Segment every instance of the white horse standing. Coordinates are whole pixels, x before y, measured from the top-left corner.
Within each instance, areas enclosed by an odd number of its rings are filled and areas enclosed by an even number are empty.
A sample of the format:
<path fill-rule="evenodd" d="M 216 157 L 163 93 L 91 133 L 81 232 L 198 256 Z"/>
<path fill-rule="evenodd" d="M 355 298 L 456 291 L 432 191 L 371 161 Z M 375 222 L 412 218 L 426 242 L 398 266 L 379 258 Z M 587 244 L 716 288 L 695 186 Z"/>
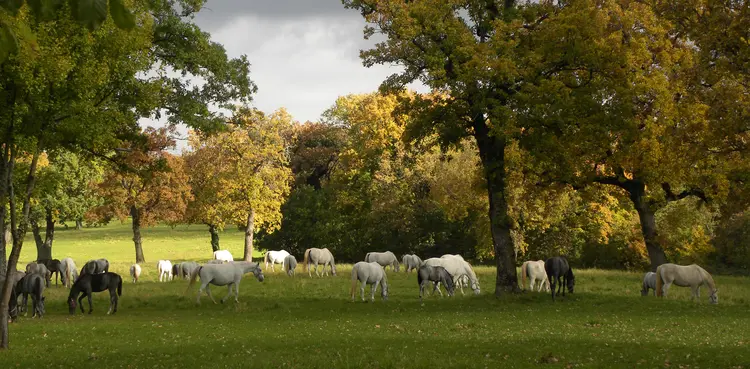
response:
<path fill-rule="evenodd" d="M 323 275 L 329 275 L 326 271 L 326 266 L 330 265 L 332 275 L 336 276 L 336 269 L 334 257 L 329 249 L 325 248 L 321 249 L 317 248 L 310 248 L 305 251 L 304 255 L 303 264 L 308 273 L 311 277 L 310 263 L 315 266 L 315 271 L 317 276 L 321 275 L 317 270 L 319 264 L 323 264 Z"/>
<path fill-rule="evenodd" d="M 63 284 L 68 288 L 70 288 L 74 282 L 78 277 L 78 271 L 75 263 L 72 258 L 67 258 L 61 259 L 60 269 L 61 279 L 63 280 Z"/>
<path fill-rule="evenodd" d="M 691 287 L 692 291 L 692 295 L 691 299 L 699 300 L 700 290 L 700 286 L 706 285 L 709 290 L 709 303 L 714 304 L 718 304 L 717 288 L 711 275 L 704 269 L 696 264 L 685 266 L 668 263 L 657 266 L 656 273 L 656 296 L 666 297 L 670 286 L 674 284 L 681 287 Z"/>
<path fill-rule="evenodd" d="M 168 260 L 159 260 L 157 263 L 157 268 L 159 275 L 159 282 L 166 281 L 170 281 L 173 277 L 172 272 L 173 268 L 172 267 L 172 263 Z"/>
<path fill-rule="evenodd" d="M 235 261 L 234 260 L 231 253 L 227 250 L 218 250 L 213 252 L 214 260 L 219 260 L 227 262 Z"/>
<path fill-rule="evenodd" d="M 444 255 L 440 258 L 431 258 L 424 261 L 423 265 L 437 266 L 441 266 L 446 269 L 447 272 L 453 276 L 454 285 L 459 285 L 458 280 L 462 275 L 466 275 L 469 279 L 469 285 L 476 295 L 480 294 L 480 289 L 479 282 L 472 268 L 461 256 L 453 255 Z M 438 284 L 437 289 L 442 294 Z M 464 294 L 463 289 L 460 288 L 462 295 Z"/>
<path fill-rule="evenodd" d="M 133 279 L 133 283 L 136 283 L 140 277 L 142 271 L 140 265 L 136 263 L 137 264 L 133 264 L 130 268 L 130 275 Z"/>
<path fill-rule="evenodd" d="M 365 287 L 367 284 L 371 285 L 371 301 L 375 301 L 374 294 L 380 284 L 381 296 L 384 301 L 387 301 L 388 297 L 388 293 L 387 276 L 383 267 L 377 262 L 358 262 L 353 266 L 351 274 L 351 288 L 350 292 L 352 300 L 354 302 L 357 282 L 361 281 L 361 295 L 362 301 L 365 301 L 364 292 Z"/>
<path fill-rule="evenodd" d="M 543 287 L 546 292 L 550 292 L 550 285 L 545 268 L 545 260 L 539 260 L 535 261 L 527 261 L 522 264 L 521 269 L 521 275 L 522 279 L 521 286 L 525 288 L 527 276 L 530 282 L 529 288 L 532 292 L 538 281 L 538 287 L 537 291 L 541 292 Z"/>
<path fill-rule="evenodd" d="M 216 302 L 211 294 L 209 284 L 220 286 L 228 285 L 228 294 L 220 300 L 223 304 L 233 294 L 232 288 L 234 285 L 234 292 L 235 302 L 238 302 L 239 285 L 243 275 L 251 271 L 259 282 L 263 282 L 264 276 L 262 271 L 258 263 L 243 261 L 224 264 L 208 264 L 198 267 L 197 272 L 192 275 L 188 287 L 188 291 L 199 275 L 202 283 L 197 295 L 196 303 L 200 305 L 200 296 L 204 289 L 211 300 L 216 304 Z"/>
<path fill-rule="evenodd" d="M 264 259 L 265 263 L 265 270 L 267 271 L 270 262 L 272 271 L 275 273 L 274 264 L 282 264 L 282 269 L 284 269 L 284 259 L 291 254 L 284 250 L 279 251 L 270 251 L 266 252 Z"/>

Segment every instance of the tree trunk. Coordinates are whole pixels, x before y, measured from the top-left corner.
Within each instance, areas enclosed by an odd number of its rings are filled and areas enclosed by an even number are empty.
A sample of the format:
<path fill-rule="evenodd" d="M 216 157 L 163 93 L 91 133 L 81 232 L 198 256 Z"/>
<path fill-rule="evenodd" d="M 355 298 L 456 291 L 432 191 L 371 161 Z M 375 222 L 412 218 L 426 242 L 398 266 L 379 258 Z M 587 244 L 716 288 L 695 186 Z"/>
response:
<path fill-rule="evenodd" d="M 45 214 L 45 235 L 43 243 L 40 246 L 37 242 L 37 260 L 52 260 L 52 245 L 54 237 L 55 226 L 55 222 L 53 216 L 52 209 L 47 208 Z"/>
<path fill-rule="evenodd" d="M 33 237 L 36 245 L 37 251 L 37 256 L 38 256 L 36 260 L 40 260 L 39 257 L 41 251 L 44 246 L 44 241 L 41 236 L 41 231 L 37 221 L 35 220 L 31 220 L 30 223 L 32 230 Z"/>
<path fill-rule="evenodd" d="M 505 148 L 506 144 L 504 139 L 492 135 L 482 117 L 474 121 L 474 133 L 483 167 L 488 190 L 489 204 L 489 212 L 491 232 L 494 247 L 497 273 L 495 295 L 499 296 L 506 292 L 519 292 L 516 268 L 515 246 L 510 233 L 512 222 L 508 210 L 508 203 L 506 197 L 506 178 L 504 163 Z"/>
<path fill-rule="evenodd" d="M 220 249 L 219 240 L 219 236 L 218 229 L 215 225 L 209 224 L 209 230 L 211 238 L 211 246 L 213 251 L 217 251 Z"/>
<path fill-rule="evenodd" d="M 12 245 L 12 237 L 9 229 L 9 225 L 5 225 L 6 211 L 5 206 L 0 206 L 0 224 L 2 224 L 3 231 L 3 235 L 0 239 L 0 279 L 4 279 L 6 275 L 7 269 L 7 253 L 6 249 L 7 245 Z"/>
<path fill-rule="evenodd" d="M 254 209 L 250 209 L 248 216 L 247 221 L 245 232 L 244 256 L 243 260 L 248 261 L 252 260 L 253 243 L 254 225 Z"/>
<path fill-rule="evenodd" d="M 652 208 L 646 198 L 645 191 L 645 184 L 640 181 L 630 180 L 626 185 L 629 196 L 635 208 L 638 213 L 643 236 L 649 256 L 651 264 L 651 271 L 655 272 L 658 266 L 667 262 L 667 258 L 663 249 L 658 242 L 658 232 L 655 219 L 655 209 Z"/>
<path fill-rule="evenodd" d="M 133 235 L 134 235 L 133 239 L 135 247 L 136 259 L 136 263 L 145 263 L 145 260 L 142 247 L 141 226 L 141 218 L 140 209 L 137 209 L 134 205 L 131 208 L 132 225 Z"/>
<path fill-rule="evenodd" d="M 80 220 L 76 220 L 75 223 L 76 224 L 75 227 L 76 230 L 81 230 L 82 228 L 82 221 Z"/>

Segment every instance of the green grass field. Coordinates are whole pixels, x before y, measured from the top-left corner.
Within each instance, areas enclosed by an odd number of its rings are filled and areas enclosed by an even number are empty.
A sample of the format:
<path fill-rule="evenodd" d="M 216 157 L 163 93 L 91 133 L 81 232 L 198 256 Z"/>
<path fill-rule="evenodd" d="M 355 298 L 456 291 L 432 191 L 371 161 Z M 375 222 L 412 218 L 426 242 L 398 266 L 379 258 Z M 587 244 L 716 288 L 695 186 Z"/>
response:
<path fill-rule="evenodd" d="M 240 287 L 240 304 L 213 305 L 204 295 L 200 307 L 194 302 L 197 285 L 186 293 L 187 281 L 156 282 L 155 262 L 159 259 L 205 261 L 211 257 L 208 234 L 202 226 L 156 227 L 144 232 L 144 251 L 148 261 L 144 266 L 143 282 L 133 286 L 126 272 L 135 258 L 129 226 L 114 224 L 103 228 L 56 232 L 54 258 L 73 257 L 79 267 L 89 258 L 108 257 L 113 270 L 126 278 L 118 314 L 107 317 L 108 293 L 96 294 L 93 315 L 69 315 L 65 301 L 67 289 L 53 286 L 46 290 L 47 314 L 43 319 L 21 318 L 11 326 L 11 350 L 0 353 L 0 367 L 35 368 L 198 368 L 272 367 L 277 368 L 433 368 L 442 367 L 487 368 L 547 367 L 552 368 L 750 368 L 750 287 L 746 278 L 716 276 L 720 305 L 708 305 L 705 289 L 699 303 L 690 303 L 688 289 L 674 287 L 668 300 L 639 296 L 641 273 L 594 270 L 577 271 L 576 293 L 553 303 L 549 295 L 530 292 L 498 299 L 493 297 L 494 277 L 490 267 L 476 267 L 482 286 L 481 296 L 430 297 L 420 306 L 416 276 L 389 272 L 390 300 L 382 303 L 378 292 L 375 303 L 352 303 L 348 297 L 350 265 L 339 265 L 337 278 L 309 278 L 298 265 L 298 276 L 292 279 L 283 274 L 267 272 L 263 284 L 248 274 Z M 229 231 L 222 235 L 222 247 L 241 257 L 242 233 Z M 23 265 L 36 257 L 32 239 L 28 240 L 21 258 Z M 224 296 L 227 288 L 213 287 L 216 299 Z"/>

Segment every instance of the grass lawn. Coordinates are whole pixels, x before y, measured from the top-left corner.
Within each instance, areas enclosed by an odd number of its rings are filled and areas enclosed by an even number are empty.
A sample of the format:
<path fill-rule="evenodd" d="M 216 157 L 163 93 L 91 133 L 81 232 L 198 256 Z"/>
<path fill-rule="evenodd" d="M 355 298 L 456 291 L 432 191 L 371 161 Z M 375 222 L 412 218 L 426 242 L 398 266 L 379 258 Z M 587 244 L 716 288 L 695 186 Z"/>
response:
<path fill-rule="evenodd" d="M 155 262 L 160 259 L 205 261 L 211 257 L 208 233 L 202 226 L 158 227 L 144 231 L 144 281 L 134 286 L 127 278 L 127 269 L 135 258 L 129 225 L 113 224 L 103 228 L 56 232 L 54 258 L 73 257 L 79 267 L 89 258 L 108 257 L 113 270 L 126 278 L 118 314 L 107 317 L 108 293 L 96 294 L 93 315 L 69 315 L 65 301 L 67 289 L 53 286 L 46 290 L 47 314 L 42 320 L 23 317 L 11 325 L 11 350 L 0 353 L 0 367 L 37 368 L 195 368 L 273 367 L 278 368 L 434 368 L 439 367 L 494 368 L 546 367 L 551 368 L 750 368 L 750 287 L 745 277 L 715 277 L 719 291 L 719 305 L 708 305 L 705 288 L 699 304 L 689 302 L 689 289 L 673 287 L 668 300 L 639 296 L 641 273 L 594 270 L 577 270 L 576 293 L 553 303 L 549 295 L 530 292 L 498 299 L 493 297 L 494 279 L 492 268 L 476 267 L 482 287 L 481 296 L 430 297 L 420 306 L 416 276 L 389 272 L 390 300 L 382 303 L 378 292 L 375 303 L 353 303 L 348 299 L 350 265 L 339 265 L 337 277 L 309 278 L 298 265 L 298 277 L 268 272 L 262 284 L 248 274 L 240 287 L 240 304 L 213 305 L 204 295 L 200 307 L 195 304 L 196 285 L 186 293 L 187 281 L 156 282 Z M 222 246 L 241 258 L 242 232 L 229 231 L 222 234 Z M 21 258 L 23 265 L 36 257 L 32 239 L 28 240 Z M 222 298 L 227 289 L 214 286 L 215 297 Z"/>

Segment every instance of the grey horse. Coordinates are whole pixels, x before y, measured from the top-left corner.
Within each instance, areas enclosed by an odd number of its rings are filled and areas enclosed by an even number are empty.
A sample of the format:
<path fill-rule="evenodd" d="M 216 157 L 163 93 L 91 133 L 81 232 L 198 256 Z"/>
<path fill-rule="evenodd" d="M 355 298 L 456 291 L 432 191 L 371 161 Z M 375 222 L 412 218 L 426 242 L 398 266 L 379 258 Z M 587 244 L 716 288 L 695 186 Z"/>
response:
<path fill-rule="evenodd" d="M 287 255 L 284 259 L 283 264 L 284 268 L 285 268 L 288 275 L 290 276 L 294 276 L 297 263 L 296 258 L 292 255 Z"/>
<path fill-rule="evenodd" d="M 441 266 L 421 265 L 417 271 L 419 285 L 420 289 L 419 297 L 421 302 L 423 297 L 424 289 L 430 282 L 434 282 L 433 293 L 438 287 L 438 283 L 442 283 L 451 297 L 454 295 L 454 287 L 453 276 L 449 273 Z"/>
<path fill-rule="evenodd" d="M 66 258 L 61 260 L 60 268 L 60 272 L 63 285 L 64 285 L 68 288 L 70 288 L 72 284 L 78 277 L 78 272 L 77 267 L 75 263 L 72 258 Z"/>
<path fill-rule="evenodd" d="M 418 256 L 413 254 L 406 254 L 402 256 L 402 263 L 404 264 L 405 272 L 407 273 L 411 271 L 412 270 L 416 270 L 419 268 L 422 263 L 422 259 Z"/>
<path fill-rule="evenodd" d="M 379 284 L 381 289 L 381 296 L 384 301 L 387 301 L 388 297 L 387 277 L 384 268 L 376 262 L 358 262 L 353 266 L 351 274 L 351 288 L 350 293 L 353 302 L 355 299 L 355 293 L 357 282 L 361 282 L 361 286 L 360 288 L 362 301 L 365 301 L 364 292 L 365 287 L 367 284 L 371 285 L 371 301 L 375 301 L 374 296 Z"/>
<path fill-rule="evenodd" d="M 19 306 L 19 312 L 23 312 L 26 316 L 28 304 L 28 295 L 31 295 L 32 301 L 32 318 L 38 315 L 41 319 L 45 312 L 43 295 L 45 286 L 45 279 L 41 274 L 35 273 L 27 273 L 16 285 L 16 297 L 20 294 L 22 297 L 22 302 Z"/>
<path fill-rule="evenodd" d="M 87 274 L 97 274 L 109 272 L 109 263 L 107 259 L 102 258 L 102 259 L 91 260 L 86 263 L 81 270 L 80 275 Z"/>
<path fill-rule="evenodd" d="M 211 259 L 213 260 L 209 260 L 205 263 L 208 265 L 217 265 L 229 263 L 231 262 L 227 261 L 216 259 Z"/>
<path fill-rule="evenodd" d="M 243 275 L 251 271 L 258 280 L 263 283 L 264 275 L 258 263 L 244 261 L 222 264 L 207 264 L 198 268 L 197 272 L 192 275 L 188 287 L 188 291 L 194 283 L 197 277 L 200 276 L 201 282 L 201 286 L 198 292 L 196 300 L 197 304 L 200 304 L 200 296 L 204 289 L 211 300 L 216 303 L 211 294 L 209 284 L 220 286 L 228 285 L 228 294 L 220 300 L 223 304 L 233 293 L 232 286 L 234 286 L 234 292 L 235 302 L 238 302 L 239 285 Z"/>
<path fill-rule="evenodd" d="M 330 265 L 332 275 L 336 276 L 336 272 L 335 261 L 333 256 L 331 252 L 326 248 L 321 249 L 317 248 L 310 248 L 305 251 L 304 255 L 303 264 L 311 277 L 310 264 L 314 264 L 315 268 L 316 275 L 318 276 L 322 275 L 317 271 L 318 264 L 323 264 L 323 275 L 328 275 L 326 271 L 326 266 Z"/>
<path fill-rule="evenodd" d="M 174 264 L 177 265 L 177 272 L 176 276 L 181 277 L 188 279 L 192 278 L 192 276 L 196 273 L 200 266 L 197 262 L 191 261 L 187 261 L 183 262 Z"/>
<path fill-rule="evenodd" d="M 656 273 L 652 272 L 647 272 L 644 276 L 642 286 L 641 295 L 643 296 L 647 296 L 650 288 L 654 291 L 653 293 L 655 297 L 656 289 Z"/>
<path fill-rule="evenodd" d="M 385 269 L 387 266 L 391 266 L 396 273 L 400 270 L 400 265 L 397 258 L 394 253 L 390 251 L 385 252 L 371 252 L 366 254 L 364 261 L 367 262 L 376 262 L 380 265 Z"/>
<path fill-rule="evenodd" d="M 44 278 L 46 287 L 50 287 L 51 281 L 51 274 L 45 264 L 33 262 L 26 265 L 26 274 L 39 274 Z"/>

